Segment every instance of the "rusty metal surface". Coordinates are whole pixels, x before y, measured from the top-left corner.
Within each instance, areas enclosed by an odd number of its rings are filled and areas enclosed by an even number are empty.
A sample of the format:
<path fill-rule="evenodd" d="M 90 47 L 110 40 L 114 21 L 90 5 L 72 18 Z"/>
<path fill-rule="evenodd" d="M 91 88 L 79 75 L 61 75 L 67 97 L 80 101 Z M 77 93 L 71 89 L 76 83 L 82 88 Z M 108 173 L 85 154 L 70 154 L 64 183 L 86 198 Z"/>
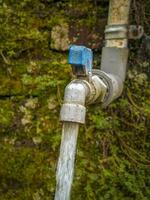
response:
<path fill-rule="evenodd" d="M 112 40 L 106 40 L 106 45 L 104 46 L 109 47 L 113 47 L 122 48 L 126 48 L 128 45 L 128 39 L 116 39 Z"/>
<path fill-rule="evenodd" d="M 117 24 L 128 24 L 129 14 L 129 12 L 131 0 L 110 0 L 109 13 L 108 21 L 108 25 Z"/>
<path fill-rule="evenodd" d="M 139 39 L 143 36 L 144 32 L 144 28 L 142 26 L 130 25 L 128 33 L 128 38 L 131 39 Z"/>
<path fill-rule="evenodd" d="M 117 25 L 121 27 L 122 26 L 126 26 L 126 31 L 123 32 L 126 34 L 126 37 L 122 38 L 111 38 L 111 33 L 109 34 L 109 38 L 107 38 L 107 34 L 108 35 L 106 32 L 106 47 L 113 47 L 124 48 L 128 46 L 128 37 L 127 39 L 128 26 L 127 26 L 129 22 L 129 13 L 131 0 L 110 0 L 109 7 L 108 24 L 108 26 L 117 26 Z M 118 34 L 122 34 L 122 32 Z M 114 34 L 113 32 L 112 34 Z"/>

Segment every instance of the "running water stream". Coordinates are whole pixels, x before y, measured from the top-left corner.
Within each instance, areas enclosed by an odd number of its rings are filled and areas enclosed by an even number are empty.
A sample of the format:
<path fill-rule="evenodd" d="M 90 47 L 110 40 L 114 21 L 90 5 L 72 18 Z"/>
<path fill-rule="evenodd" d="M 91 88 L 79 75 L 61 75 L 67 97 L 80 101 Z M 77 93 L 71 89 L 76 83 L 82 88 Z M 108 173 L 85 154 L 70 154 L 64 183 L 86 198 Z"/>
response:
<path fill-rule="evenodd" d="M 68 200 L 70 199 L 71 187 L 73 179 L 74 165 L 75 155 L 76 151 L 77 135 L 78 137 L 79 124 L 77 123 L 69 122 L 65 122 L 63 125 L 62 132 L 62 136 L 60 149 L 60 153 L 57 167 L 56 178 L 56 184 L 55 199 L 53 200 Z"/>

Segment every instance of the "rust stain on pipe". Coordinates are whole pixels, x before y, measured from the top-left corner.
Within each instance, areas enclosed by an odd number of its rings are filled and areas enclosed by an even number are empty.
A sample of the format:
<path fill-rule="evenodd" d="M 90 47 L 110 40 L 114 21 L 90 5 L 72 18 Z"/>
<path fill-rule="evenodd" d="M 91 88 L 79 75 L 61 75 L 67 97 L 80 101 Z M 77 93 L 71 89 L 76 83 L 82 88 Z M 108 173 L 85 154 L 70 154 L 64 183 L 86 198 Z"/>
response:
<path fill-rule="evenodd" d="M 109 7 L 108 24 L 109 25 L 128 25 L 129 21 L 129 12 L 130 8 L 131 0 L 110 0 Z M 106 47 L 114 47 L 123 48 L 128 46 L 128 37 L 121 39 L 106 39 Z"/>
<path fill-rule="evenodd" d="M 129 14 L 131 0 L 110 0 L 109 13 L 108 21 L 108 25 L 119 24 L 128 24 Z"/>

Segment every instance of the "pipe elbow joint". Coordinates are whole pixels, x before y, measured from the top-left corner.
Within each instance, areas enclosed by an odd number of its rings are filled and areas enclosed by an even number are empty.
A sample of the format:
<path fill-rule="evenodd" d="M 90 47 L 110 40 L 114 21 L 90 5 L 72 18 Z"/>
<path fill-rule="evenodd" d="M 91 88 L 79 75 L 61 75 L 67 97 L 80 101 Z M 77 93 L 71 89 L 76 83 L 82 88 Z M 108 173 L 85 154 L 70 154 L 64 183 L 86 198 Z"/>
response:
<path fill-rule="evenodd" d="M 106 84 L 107 88 L 107 92 L 105 93 L 105 97 L 103 98 L 102 107 L 107 107 L 110 103 L 121 95 L 123 88 L 123 80 L 118 76 L 113 74 L 107 73 L 103 71 L 99 70 L 93 70 L 93 74 L 95 74 Z"/>
<path fill-rule="evenodd" d="M 108 90 L 102 105 L 104 107 L 108 106 L 112 101 L 118 98 L 121 94 L 123 90 L 123 81 L 117 76 L 112 74 L 108 74 L 105 77 L 106 82 L 107 80 L 107 86 Z"/>

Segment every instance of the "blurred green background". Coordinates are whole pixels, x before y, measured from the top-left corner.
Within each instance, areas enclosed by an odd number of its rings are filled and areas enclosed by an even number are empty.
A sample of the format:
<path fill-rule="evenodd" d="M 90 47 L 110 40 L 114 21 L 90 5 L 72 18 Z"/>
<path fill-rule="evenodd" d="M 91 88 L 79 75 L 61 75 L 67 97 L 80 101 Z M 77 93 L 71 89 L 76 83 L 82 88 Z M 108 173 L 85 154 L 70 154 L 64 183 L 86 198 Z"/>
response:
<path fill-rule="evenodd" d="M 67 63 L 67 57 L 68 53 L 60 40 L 60 35 L 54 39 L 59 43 L 57 48 L 51 34 L 58 25 L 62 29 L 62 27 L 69 27 L 71 23 L 75 27 L 91 30 L 95 27 L 95 31 L 100 32 L 101 36 L 101 42 L 97 48 L 93 47 L 94 51 L 94 67 L 99 67 L 101 55 L 101 49 L 104 44 L 104 26 L 107 20 L 109 2 L 106 0 L 84 0 L 86 1 L 72 0 L 57 1 L 49 0 L 0 0 L 0 200 L 52 200 L 54 196 L 55 186 L 55 173 L 59 150 L 61 135 L 61 124 L 59 121 L 59 112 L 63 99 L 64 88 L 73 77 L 71 68 Z M 131 8 L 130 21 L 132 24 L 143 25 L 145 30 L 146 35 L 141 39 L 137 41 L 130 41 L 130 55 L 127 76 L 124 91 L 121 97 L 115 101 L 105 109 L 101 109 L 100 105 L 93 105 L 87 108 L 86 124 L 80 128 L 77 151 L 74 180 L 71 197 L 72 200 L 150 200 L 150 155 L 150 86 L 149 82 L 150 74 L 150 40 L 149 35 L 150 17 L 149 13 L 150 7 L 150 0 L 133 0 Z M 67 28 L 61 35 L 66 37 Z M 69 42 L 69 38 L 65 40 Z"/>

